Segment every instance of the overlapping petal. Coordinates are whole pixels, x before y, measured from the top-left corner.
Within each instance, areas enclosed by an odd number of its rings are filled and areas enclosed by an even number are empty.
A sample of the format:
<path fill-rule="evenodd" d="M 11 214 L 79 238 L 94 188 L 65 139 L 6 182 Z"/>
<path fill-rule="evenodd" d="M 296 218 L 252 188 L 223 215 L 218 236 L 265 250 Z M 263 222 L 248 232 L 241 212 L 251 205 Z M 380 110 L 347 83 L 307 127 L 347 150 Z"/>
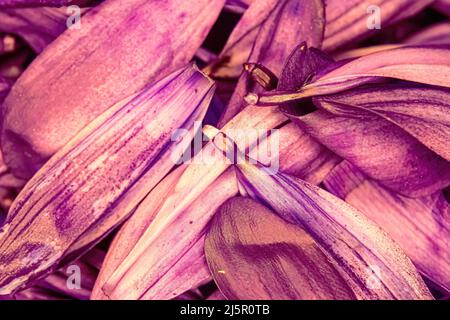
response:
<path fill-rule="evenodd" d="M 344 161 L 331 172 L 324 182 L 327 189 L 358 209 L 370 219 L 376 223 L 394 239 L 411 259 L 421 273 L 450 293 L 450 252 L 449 248 L 450 238 L 450 226 L 449 222 L 450 208 L 441 191 L 426 197 L 411 199 L 389 191 L 368 178 L 348 162 Z"/>
<path fill-rule="evenodd" d="M 1 142 L 5 161 L 17 176 L 29 178 L 47 159 L 93 119 L 112 105 L 143 88 L 146 84 L 157 80 L 188 63 L 202 43 L 224 4 L 224 0 L 167 1 L 163 2 L 134 0 L 132 1 L 105 1 L 84 16 L 82 20 L 82 28 L 66 30 L 52 45 L 39 56 L 19 79 L 6 99 Z"/>
<path fill-rule="evenodd" d="M 152 86 L 114 106 L 99 117 L 75 137 L 42 168 L 28 183 L 16 199 L 1 230 L 0 237 L 0 294 L 9 294 L 37 278 L 43 277 L 58 266 L 74 259 L 110 232 L 114 227 L 123 222 L 147 194 L 170 170 L 175 165 L 173 154 L 178 155 L 190 145 L 193 136 L 185 136 L 179 141 L 174 141 L 172 135 L 174 130 L 183 128 L 192 134 L 195 121 L 202 121 L 214 91 L 214 83 L 196 69 L 189 66 L 174 73 Z"/>

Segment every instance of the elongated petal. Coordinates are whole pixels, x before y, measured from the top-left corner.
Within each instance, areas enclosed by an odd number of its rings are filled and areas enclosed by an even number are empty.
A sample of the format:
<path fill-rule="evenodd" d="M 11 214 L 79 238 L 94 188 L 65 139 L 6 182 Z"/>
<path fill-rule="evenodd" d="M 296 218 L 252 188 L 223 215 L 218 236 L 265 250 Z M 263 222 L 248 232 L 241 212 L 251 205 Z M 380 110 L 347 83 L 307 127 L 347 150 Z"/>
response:
<path fill-rule="evenodd" d="M 314 85 L 321 87 L 326 84 L 336 88 L 340 87 L 340 89 L 349 88 L 358 84 L 368 81 L 373 77 L 386 77 L 432 85 L 450 87 L 450 63 L 448 57 L 450 53 L 450 46 L 436 46 L 403 47 L 371 54 L 352 61 L 318 78 Z"/>
<path fill-rule="evenodd" d="M 450 88 L 450 63 L 448 57 L 450 53 L 450 47 L 446 45 L 432 46 L 402 47 L 370 54 L 348 62 L 339 62 L 334 66 L 327 68 L 317 75 L 313 81 L 298 91 L 291 91 L 285 92 L 277 91 L 260 94 L 252 94 L 247 100 L 253 104 L 264 105 L 271 105 L 290 102 L 313 96 L 332 94 L 353 88 L 371 82 L 377 82 L 390 78 Z"/>
<path fill-rule="evenodd" d="M 433 5 L 436 9 L 450 17 L 450 1 L 448 0 L 435 0 L 435 1 L 433 4 Z"/>
<path fill-rule="evenodd" d="M 268 175 L 265 168 L 249 164 L 238 165 L 239 179 L 251 196 L 267 204 L 285 219 L 299 225 L 305 229 L 330 257 L 334 264 L 359 299 L 431 299 L 431 295 L 410 261 L 401 250 L 380 228 L 351 206 L 325 191 L 293 177 L 280 173 L 276 175 Z M 373 279 L 372 271 L 379 275 Z"/>
<path fill-rule="evenodd" d="M 359 299 L 432 299 L 431 295 L 410 261 L 397 245 L 377 226 L 357 210 L 326 191 L 299 179 L 279 172 L 275 173 L 269 168 L 258 163 L 254 164 L 250 162 L 251 158 L 239 152 L 242 161 L 236 165 L 238 178 L 242 186 L 251 197 L 262 202 L 271 208 L 287 221 L 298 225 L 308 232 L 329 257 L 335 267 L 345 279 Z M 229 154 L 229 147 L 236 147 L 234 141 L 224 133 L 211 130 L 208 135 L 218 149 Z"/>
<path fill-rule="evenodd" d="M 46 6 L 53 6 L 57 7 L 64 6 L 69 4 L 73 1 L 71 0 L 0 0 L 0 8 L 17 7 L 25 7 Z"/>
<path fill-rule="evenodd" d="M 438 23 L 431 25 L 431 26 L 420 31 L 407 38 L 404 42 L 408 44 L 420 45 L 427 44 L 450 44 L 450 22 L 441 22 L 443 23 Z M 449 9 L 450 7 L 450 1 L 449 3 Z"/>
<path fill-rule="evenodd" d="M 332 51 L 348 44 L 365 38 L 380 30 L 377 29 L 369 29 L 368 23 L 371 18 L 371 14 L 375 14 L 378 12 L 369 9 L 375 5 L 379 9 L 381 28 L 385 27 L 403 19 L 414 15 L 434 1 L 432 0 L 419 0 L 415 1 L 405 0 L 348 0 L 344 1 L 338 0 L 328 0 L 326 10 L 327 22 L 325 32 L 325 37 L 323 47 L 325 51 Z"/>
<path fill-rule="evenodd" d="M 253 2 L 243 15 L 236 26 L 233 30 L 228 39 L 216 62 L 211 67 L 211 76 L 220 78 L 225 77 L 230 78 L 239 77 L 243 69 L 242 68 L 243 63 L 247 62 L 256 38 L 260 30 L 262 25 L 276 7 L 279 0 L 269 0 L 267 1 L 257 1 Z"/>
<path fill-rule="evenodd" d="M 10 84 L 6 80 L 1 77 L 0 78 L 0 107 L 4 99 L 8 93 L 10 88 Z M 2 161 L 3 163 L 3 158 Z"/>
<path fill-rule="evenodd" d="M 306 1 L 294 0 L 284 0 L 278 2 L 276 6 L 261 26 L 247 61 L 261 63 L 277 75 L 280 75 L 285 62 L 295 47 L 302 42 L 307 42 L 309 46 L 320 47 L 323 39 L 324 21 L 324 8 L 321 0 L 310 0 Z M 220 128 L 247 105 L 243 98 L 249 91 L 258 90 L 260 89 L 249 81 L 248 76 L 245 72 L 239 80 L 234 93 L 219 123 Z"/>
<path fill-rule="evenodd" d="M 197 264 L 192 268 L 183 261 L 189 261 L 195 254 L 192 243 L 198 243 L 198 239 L 203 237 L 205 227 L 217 208 L 227 199 L 236 195 L 238 190 L 233 173 L 223 173 L 230 164 L 225 161 L 220 153 L 210 153 L 213 146 L 209 145 L 202 150 L 203 164 L 194 163 L 177 169 L 156 187 L 119 232 L 117 238 L 110 249 L 94 291 L 94 298 L 103 299 L 108 298 L 100 291 L 103 286 L 105 291 L 116 285 L 113 279 L 108 279 L 120 263 L 134 263 L 141 266 L 143 274 L 155 274 L 147 279 L 131 271 L 118 284 L 124 288 L 121 292 L 114 290 L 114 298 L 129 298 L 128 292 L 135 290 L 131 284 L 141 281 L 139 286 L 150 292 L 169 292 L 168 288 L 173 288 L 173 281 L 179 282 L 195 272 L 204 276 L 204 269 L 199 269 Z M 280 169 L 303 176 L 315 183 L 320 183 L 337 161 L 331 154 L 291 123 L 280 129 L 279 161 Z M 231 134 L 234 129 L 258 128 L 265 131 L 284 122 L 286 118 L 279 113 L 268 109 L 249 107 L 243 111 L 226 126 Z M 132 248 L 134 252 L 147 252 L 154 262 L 150 265 L 144 256 L 136 255 L 125 259 Z M 185 270 L 174 279 L 168 279 L 158 275 L 167 273 L 174 274 L 174 270 Z M 149 228 L 148 237 L 154 234 L 150 241 L 142 237 L 143 228 Z M 186 230 L 182 240 L 172 236 L 180 230 Z M 168 250 L 160 250 L 159 244 L 174 243 Z M 256 136 L 249 135 L 246 139 L 250 146 L 254 144 Z M 161 206 L 151 205 L 159 201 L 164 198 Z M 297 157 L 298 150 L 302 150 L 304 157 Z M 174 180 L 178 180 L 175 187 L 170 187 Z M 124 240 L 118 239 L 129 239 L 128 244 L 123 244 Z M 186 280 L 187 285 L 196 282 Z M 159 295 L 152 298 L 167 298 Z M 171 259 L 169 263 L 163 263 L 167 259 Z M 167 194 L 165 190 L 174 189 Z M 206 199 L 202 194 L 210 195 Z M 139 234 L 140 240 L 134 236 Z M 181 177 L 177 176 L 183 171 Z"/>
<path fill-rule="evenodd" d="M 225 173 L 230 164 L 225 163 L 219 154 L 212 152 L 216 149 L 210 144 L 203 149 L 194 159 L 191 165 L 184 164 L 175 170 L 151 192 L 143 203 L 119 232 L 109 251 L 93 292 L 93 299 L 103 299 L 112 298 L 125 299 L 131 297 L 139 298 L 150 288 L 161 281 L 161 277 L 170 270 L 173 265 L 202 237 L 204 228 L 215 211 L 225 200 L 237 194 L 238 189 L 232 172 Z M 245 110 L 226 125 L 231 129 L 259 128 L 264 131 L 277 126 L 286 121 L 286 117 L 277 111 L 270 108 L 264 109 L 254 107 Z M 131 252 L 146 252 L 153 254 L 152 262 L 149 266 L 139 254 L 130 257 Z M 135 274 L 126 270 L 124 263 L 131 264 L 134 260 L 138 266 L 142 266 L 140 273 Z M 157 244 L 175 243 L 177 247 L 171 247 L 170 251 L 161 251 Z M 174 230 L 178 233 L 180 229 L 186 229 L 184 239 L 173 240 Z M 216 196 L 205 203 L 204 199 L 199 196 L 207 190 Z M 120 269 L 127 275 L 119 281 L 111 278 Z M 152 275 L 144 281 L 141 275 L 146 273 Z M 140 285 L 135 288 L 130 284 L 140 281 Z M 119 239 L 131 239 L 126 245 Z M 143 229 L 135 229 L 136 225 L 142 225 Z M 170 263 L 160 263 L 161 258 L 165 262 L 170 259 Z M 200 163 L 195 163 L 196 159 L 200 159 Z M 250 145 L 255 141 L 249 140 Z M 217 185 L 220 189 L 212 187 Z"/>
<path fill-rule="evenodd" d="M 440 156 L 450 161 L 450 89 L 444 89 L 421 86 L 401 85 L 383 85 L 351 91 L 347 93 L 315 98 L 315 104 L 335 115 L 356 118 L 369 114 L 375 114 L 393 123 L 407 132 Z"/>
<path fill-rule="evenodd" d="M 272 211 L 255 201 L 248 198 L 237 197 L 229 200 L 222 205 L 216 214 L 206 235 L 205 252 L 208 263 L 216 283 L 221 291 L 227 299 L 254 300 L 265 300 L 274 299 L 278 300 L 343 299 L 354 299 L 354 294 L 320 248 L 304 230 L 281 219 Z"/>
<path fill-rule="evenodd" d="M 140 207 L 145 207 L 147 210 L 137 210 L 123 226 L 115 237 L 105 258 L 105 262 L 102 266 L 101 270 L 93 290 L 92 299 L 100 299 L 107 298 L 102 291 L 102 287 L 117 267 L 133 248 L 135 244 L 144 233 L 155 217 L 154 215 L 162 205 L 165 198 L 174 187 L 184 171 L 185 166 L 181 166 L 173 171 L 158 184 L 152 191 L 149 196 L 145 198 Z"/>
<path fill-rule="evenodd" d="M 385 186 L 402 194 L 416 197 L 433 193 L 448 185 L 450 180 L 450 163 L 430 150 L 416 139 L 392 123 L 376 115 L 366 115 L 359 118 L 336 116 L 326 111 L 319 110 L 313 113 L 294 119 L 302 128 L 331 150 L 343 158 L 348 160 L 372 178 L 378 181 Z"/>
<path fill-rule="evenodd" d="M 355 58 L 374 53 L 386 50 L 397 48 L 404 46 L 419 45 L 446 45 L 450 44 L 450 22 L 443 22 L 441 23 L 437 23 L 425 28 L 410 36 L 405 39 L 402 44 L 382 44 L 369 47 L 360 48 L 354 49 L 344 52 L 339 53 L 334 56 L 337 60 Z"/>
<path fill-rule="evenodd" d="M 202 119 L 212 97 L 214 87 L 212 82 L 194 68 L 186 67 L 172 74 L 156 84 L 116 105 L 100 116 L 58 152 L 30 181 L 15 201 L 0 235 L 0 294 L 7 294 L 63 264 L 72 260 L 101 239 L 129 215 L 146 195 L 167 173 L 174 166 L 173 154 L 180 154 L 191 142 L 188 136 L 177 143 L 171 140 L 174 129 L 183 128 L 191 131 L 195 121 Z"/>
<path fill-rule="evenodd" d="M 353 166 L 345 161 L 333 170 L 324 182 L 328 190 L 337 195 L 358 209 L 388 233 L 401 247 L 411 259 L 421 273 L 450 293 L 450 208 L 441 191 L 426 197 L 415 199 L 407 198 L 386 189 L 366 177 Z"/>
<path fill-rule="evenodd" d="M 188 290 L 196 288 L 203 284 L 207 283 L 211 279 L 211 275 L 207 265 L 204 253 L 204 237 L 201 237 L 170 269 L 167 273 L 163 275 L 157 283 L 149 288 L 140 299 L 145 300 L 152 300 L 171 299 Z"/>
<path fill-rule="evenodd" d="M 33 173 L 55 152 L 95 117 L 117 102 L 140 90 L 147 84 L 160 79 L 190 61 L 201 44 L 224 4 L 224 0 L 182 0 L 159 1 L 132 0 L 128 1 L 105 1 L 83 17 L 81 29 L 70 29 L 65 32 L 46 50 L 38 57 L 17 82 L 4 103 L 5 115 L 1 140 L 5 161 L 17 176 L 29 177 Z"/>
<path fill-rule="evenodd" d="M 19 35 L 38 53 L 39 53 L 67 29 L 67 20 L 70 15 L 67 11 L 67 8 L 48 8 L 45 7 L 41 8 L 5 9 L 0 10 L 0 31 Z M 86 12 L 85 8 L 81 12 L 82 13 Z"/>
<path fill-rule="evenodd" d="M 186 252 L 200 240 L 203 235 L 203 230 L 218 207 L 227 199 L 234 196 L 238 191 L 235 179 L 229 179 L 229 175 L 234 175 L 234 171 L 228 170 L 221 178 L 214 181 L 205 191 L 209 195 L 207 201 L 201 197 L 195 201 L 193 205 L 186 209 L 182 207 L 183 203 L 174 202 L 176 194 L 165 201 L 160 211 L 165 211 L 171 208 L 169 216 L 158 214 L 153 222 L 120 265 L 114 272 L 103 287 L 104 294 L 112 299 L 139 299 L 166 274 L 175 261 L 180 260 Z M 203 216 L 198 216 L 197 212 L 209 213 Z M 212 192 L 216 190 L 221 190 L 221 192 Z"/>

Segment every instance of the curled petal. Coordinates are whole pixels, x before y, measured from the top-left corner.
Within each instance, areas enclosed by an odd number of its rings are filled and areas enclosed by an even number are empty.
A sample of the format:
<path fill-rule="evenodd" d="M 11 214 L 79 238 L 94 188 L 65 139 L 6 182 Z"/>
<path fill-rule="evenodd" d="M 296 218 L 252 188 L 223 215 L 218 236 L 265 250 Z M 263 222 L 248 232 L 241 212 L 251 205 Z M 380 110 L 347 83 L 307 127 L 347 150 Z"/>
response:
<path fill-rule="evenodd" d="M 276 75 L 280 75 L 283 68 L 284 63 L 294 49 L 299 43 L 306 42 L 311 46 L 320 47 L 323 39 L 324 21 L 324 8 L 321 0 L 310 0 L 306 1 L 294 0 L 284 0 L 278 2 L 259 28 L 258 35 L 255 40 L 250 54 L 247 61 L 252 63 L 256 62 L 263 65 L 270 70 Z M 244 73 L 239 80 L 233 95 L 219 122 L 219 126 L 221 127 L 248 104 L 243 100 L 248 91 L 259 90 L 259 88 L 249 81 L 248 74 Z M 287 34 L 286 30 L 291 30 Z M 255 5 L 259 2 L 254 2 Z"/>
<path fill-rule="evenodd" d="M 449 146 L 450 136 L 450 89 L 411 85 L 384 85 L 382 86 L 371 86 L 367 88 L 355 90 L 345 93 L 315 98 L 314 101 L 316 105 L 336 115 L 355 118 L 370 114 L 377 115 L 403 129 L 427 147 L 450 162 L 450 150 Z"/>
<path fill-rule="evenodd" d="M 337 60 L 350 59 L 355 58 L 382 51 L 398 48 L 403 46 L 420 45 L 446 45 L 450 44 L 450 22 L 440 22 L 442 23 L 437 23 L 421 30 L 405 39 L 402 44 L 382 44 L 369 47 L 360 48 L 354 49 L 339 53 L 334 56 Z"/>
<path fill-rule="evenodd" d="M 392 190 L 410 196 L 416 197 L 433 193 L 448 185 L 450 180 L 450 163 L 430 150 L 416 139 L 389 121 L 375 115 L 363 116 L 359 118 L 336 116 L 324 110 L 319 110 L 313 113 L 293 119 L 297 124 L 323 144 L 341 157 L 348 160 L 369 176 Z"/>
<path fill-rule="evenodd" d="M 252 94 L 247 97 L 247 101 L 259 105 L 271 105 L 301 100 L 312 96 L 333 94 L 357 87 L 367 83 L 384 81 L 389 78 L 450 88 L 450 63 L 448 57 L 450 53 L 450 47 L 446 45 L 432 46 L 402 47 L 373 53 L 348 62 L 344 61 L 338 62 L 333 66 L 326 68 L 307 85 L 296 91 L 276 91 L 259 94 Z"/>
<path fill-rule="evenodd" d="M 239 77 L 242 71 L 242 67 L 243 63 L 247 62 L 256 38 L 262 26 L 267 18 L 271 15 L 273 10 L 276 8 L 278 0 L 271 0 L 267 1 L 256 1 L 247 9 L 230 35 L 224 47 L 219 56 L 217 61 L 212 64 L 209 68 L 211 72 L 211 76 L 220 78 L 224 77 L 228 78 Z"/>

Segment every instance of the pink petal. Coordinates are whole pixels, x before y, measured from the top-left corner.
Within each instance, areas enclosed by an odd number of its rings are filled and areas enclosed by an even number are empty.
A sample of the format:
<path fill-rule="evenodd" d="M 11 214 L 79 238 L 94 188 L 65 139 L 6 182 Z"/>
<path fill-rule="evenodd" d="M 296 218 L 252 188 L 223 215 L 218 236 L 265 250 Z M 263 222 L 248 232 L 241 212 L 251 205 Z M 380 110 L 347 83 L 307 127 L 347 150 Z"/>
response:
<path fill-rule="evenodd" d="M 370 219 L 376 223 L 392 237 L 412 260 L 420 272 L 450 293 L 450 207 L 440 191 L 429 196 L 415 199 L 408 198 L 392 192 L 384 188 L 375 182 L 369 179 L 356 168 L 349 163 L 345 161 L 334 169 L 324 182 L 327 189 L 357 208 Z"/>

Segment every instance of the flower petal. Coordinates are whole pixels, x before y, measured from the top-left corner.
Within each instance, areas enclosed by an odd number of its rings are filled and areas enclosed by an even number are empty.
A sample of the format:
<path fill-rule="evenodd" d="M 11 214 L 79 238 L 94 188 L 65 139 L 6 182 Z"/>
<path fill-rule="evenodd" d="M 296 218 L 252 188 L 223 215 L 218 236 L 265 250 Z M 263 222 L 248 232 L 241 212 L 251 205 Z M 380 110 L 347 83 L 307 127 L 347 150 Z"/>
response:
<path fill-rule="evenodd" d="M 446 45 L 402 47 L 373 53 L 348 62 L 341 61 L 321 71 L 311 83 L 296 91 L 275 91 L 258 94 L 253 93 L 246 100 L 261 106 L 285 103 L 301 100 L 308 97 L 322 95 L 334 94 L 372 82 L 376 83 L 390 78 L 450 88 L 450 63 L 448 57 L 450 53 L 450 46 Z"/>
<path fill-rule="evenodd" d="M 82 28 L 67 30 L 44 51 L 21 76 L 4 102 L 4 117 L 1 143 L 5 161 L 14 173 L 20 177 L 30 177 L 47 159 L 93 119 L 115 103 L 140 90 L 147 84 L 160 79 L 189 62 L 203 41 L 223 6 L 224 0 L 147 1 L 142 0 L 106 1 L 87 13 L 82 20 Z"/>
<path fill-rule="evenodd" d="M 322 76 L 318 76 L 316 80 L 310 85 L 319 88 L 329 86 L 327 91 L 331 91 L 332 87 L 339 91 L 350 88 L 363 83 L 369 81 L 374 77 L 385 77 L 439 86 L 450 87 L 450 63 L 448 57 L 450 53 L 450 47 L 443 45 L 441 46 L 429 46 L 407 47 L 397 48 L 371 54 L 349 62 Z"/>
<path fill-rule="evenodd" d="M 47 7 L 53 6 L 58 7 L 68 5 L 74 0 L 0 0 L 0 8 L 17 7 L 26 7 L 49 6 Z"/>
<path fill-rule="evenodd" d="M 369 47 L 353 49 L 348 51 L 339 53 L 334 56 L 338 60 L 355 58 L 374 53 L 381 51 L 397 48 L 404 46 L 419 45 L 446 45 L 450 44 L 450 22 L 440 22 L 432 25 L 426 28 L 422 29 L 418 32 L 404 39 L 403 44 L 384 44 L 376 45 Z"/>
<path fill-rule="evenodd" d="M 66 23 L 69 16 L 67 12 L 67 8 L 51 8 L 44 7 L 40 8 L 2 9 L 0 12 L 0 31 L 8 33 L 16 34 L 21 37 L 32 47 L 35 52 L 39 53 L 67 29 Z M 83 14 L 89 9 L 82 9 L 81 13 Z"/>
<path fill-rule="evenodd" d="M 130 298 L 137 290 L 141 292 L 155 292 L 154 298 L 167 298 L 168 296 L 155 295 L 159 292 L 170 292 L 174 282 L 181 283 L 187 273 L 200 279 L 206 274 L 198 263 L 192 269 L 187 263 L 196 255 L 191 245 L 204 239 L 204 230 L 217 208 L 225 201 L 238 193 L 238 188 L 233 171 L 224 171 L 231 165 L 223 159 L 222 154 L 209 152 L 216 149 L 210 144 L 203 148 L 198 158 L 206 160 L 198 164 L 194 163 L 178 168 L 155 188 L 118 233 L 117 237 L 109 251 L 94 291 L 94 298 L 103 299 L 108 298 L 101 293 L 101 288 L 111 296 L 119 299 Z M 335 164 L 337 160 L 333 155 L 314 141 L 292 123 L 280 129 L 279 161 L 280 169 L 291 173 L 300 175 L 315 183 L 320 183 Z M 249 107 L 236 116 L 226 127 L 230 134 L 236 129 L 252 128 L 266 130 L 278 126 L 287 119 L 279 113 L 268 109 Z M 125 277 L 118 282 L 111 277 L 112 273 L 120 267 L 124 270 L 133 265 L 139 266 L 141 272 L 126 272 Z M 246 138 L 250 146 L 256 142 L 252 140 L 253 134 Z M 165 274 L 177 274 L 176 278 L 160 276 Z M 191 285 L 197 281 L 191 279 L 184 284 Z M 298 150 L 302 150 L 304 157 L 297 157 Z M 180 229 L 184 232 L 174 239 L 174 234 L 178 234 Z M 168 246 L 168 250 L 161 250 L 161 245 Z M 184 270 L 185 274 L 177 272 L 173 270 Z M 151 203 L 158 203 L 162 198 L 162 204 L 155 205 Z M 145 256 L 151 256 L 151 264 Z M 139 282 L 139 287 L 131 285 Z M 114 287 L 123 288 L 120 292 Z M 131 249 L 136 254 L 130 255 Z M 145 251 L 146 255 L 137 254 Z M 176 186 L 172 185 L 176 179 Z M 197 261 L 204 261 L 203 257 Z M 209 195 L 203 198 L 203 194 Z"/>
<path fill-rule="evenodd" d="M 214 62 L 212 66 L 208 67 L 211 69 L 211 76 L 217 78 L 231 78 L 238 77 L 242 72 L 242 67 L 243 63 L 247 62 L 253 47 L 254 43 L 259 32 L 266 19 L 270 16 L 277 6 L 278 0 L 269 0 L 265 1 L 254 1 L 245 12 L 232 32 L 218 58 L 218 61 Z"/>
<path fill-rule="evenodd" d="M 154 286 L 158 286 L 159 281 L 170 271 L 172 266 L 186 254 L 203 236 L 205 227 L 216 210 L 225 200 L 237 194 L 238 190 L 235 179 L 230 179 L 234 174 L 233 170 L 229 170 L 217 179 L 204 191 L 208 196 L 208 202 L 202 197 L 195 199 L 188 207 L 183 203 L 191 199 L 186 199 L 182 202 L 176 201 L 179 193 L 171 194 L 163 204 L 151 224 L 145 231 L 125 258 L 107 280 L 102 289 L 105 295 L 111 299 L 141 299 Z M 184 176 L 175 188 L 179 190 Z M 145 206 L 139 209 L 147 212 Z M 207 214 L 200 216 L 198 212 Z M 165 286 L 172 284 L 164 282 Z M 185 193 L 189 190 L 180 190 Z M 167 215 L 161 214 L 168 211 Z M 218 189 L 221 192 L 213 192 Z"/>
<path fill-rule="evenodd" d="M 323 38 L 324 20 L 324 9 L 322 0 L 310 0 L 306 1 L 294 0 L 284 0 L 278 2 L 276 6 L 261 26 L 252 48 L 251 54 L 248 57 L 248 62 L 256 62 L 263 65 L 272 71 L 276 75 L 280 75 L 285 61 L 296 46 L 300 43 L 306 41 L 309 46 L 320 47 Z M 246 106 L 244 98 L 249 91 L 258 90 L 258 87 L 251 83 L 248 78 L 248 73 L 243 73 L 239 80 L 233 95 L 219 122 L 219 127 L 221 127 Z M 288 34 L 285 30 L 289 30 Z"/>
<path fill-rule="evenodd" d="M 229 200 L 220 207 L 211 223 L 206 236 L 205 247 L 205 254 L 214 279 L 219 288 L 226 298 L 234 300 L 274 300 L 349 299 L 354 299 L 353 293 L 344 280 L 332 265 L 328 258 L 314 241 L 304 230 L 281 219 L 273 212 L 257 202 L 248 198 L 235 197 Z"/>
<path fill-rule="evenodd" d="M 442 22 L 434 24 L 427 28 L 425 28 L 419 32 L 407 38 L 404 42 L 408 44 L 421 45 L 428 44 L 426 45 L 435 44 L 450 44 L 450 22 Z M 449 4 L 450 7 L 450 1 Z"/>
<path fill-rule="evenodd" d="M 367 115 L 357 118 L 345 116 L 337 116 L 323 110 L 319 110 L 313 113 L 293 119 L 298 125 L 332 151 L 353 164 L 368 175 L 390 189 L 402 194 L 415 197 L 432 194 L 450 183 L 450 163 L 427 148 L 416 139 L 392 123 L 376 115 Z"/>
<path fill-rule="evenodd" d="M 188 66 L 172 74 L 156 84 L 114 106 L 95 120 L 59 151 L 28 183 L 16 199 L 0 233 L 0 294 L 8 294 L 36 279 L 42 277 L 60 265 L 70 262 L 100 240 L 129 215 L 147 194 L 169 171 L 175 165 L 173 155 L 179 154 L 191 144 L 191 138 L 187 135 L 179 142 L 172 141 L 173 131 L 182 127 L 192 133 L 195 121 L 202 121 L 214 91 L 213 82 L 196 69 Z"/>
<path fill-rule="evenodd" d="M 431 295 L 410 261 L 395 243 L 377 226 L 354 208 L 324 190 L 291 176 L 281 173 L 273 175 L 266 167 L 247 163 L 243 163 L 237 166 L 238 178 L 245 189 L 251 197 L 264 203 L 288 221 L 299 225 L 307 231 L 329 257 L 341 275 L 351 287 L 358 299 L 432 299 Z"/>
<path fill-rule="evenodd" d="M 323 46 L 324 50 L 329 52 L 346 45 L 365 38 L 377 31 L 368 28 L 367 23 L 371 12 L 367 10 L 372 6 L 376 5 L 380 9 L 381 17 L 381 26 L 384 27 L 406 18 L 414 15 L 434 1 L 432 0 L 418 0 L 414 1 L 406 0 L 396 0 L 392 1 L 388 0 L 348 0 L 344 1 L 338 0 L 328 0 L 326 10 L 327 22 L 325 32 L 325 37 Z"/>
<path fill-rule="evenodd" d="M 450 162 L 450 89 L 411 85 L 386 84 L 381 86 L 371 86 L 367 88 L 352 90 L 350 92 L 315 98 L 314 103 L 320 107 L 338 116 L 357 118 L 366 114 L 375 114 L 393 123 L 407 132 L 433 151 Z"/>
<path fill-rule="evenodd" d="M 421 273 L 438 285 L 450 292 L 450 206 L 440 191 L 430 196 L 414 199 L 408 198 L 392 192 L 384 188 L 375 182 L 369 179 L 356 168 L 345 160 L 329 174 L 324 182 L 327 189 L 358 209 L 370 219 L 376 223 L 393 238 L 411 259 Z"/>

